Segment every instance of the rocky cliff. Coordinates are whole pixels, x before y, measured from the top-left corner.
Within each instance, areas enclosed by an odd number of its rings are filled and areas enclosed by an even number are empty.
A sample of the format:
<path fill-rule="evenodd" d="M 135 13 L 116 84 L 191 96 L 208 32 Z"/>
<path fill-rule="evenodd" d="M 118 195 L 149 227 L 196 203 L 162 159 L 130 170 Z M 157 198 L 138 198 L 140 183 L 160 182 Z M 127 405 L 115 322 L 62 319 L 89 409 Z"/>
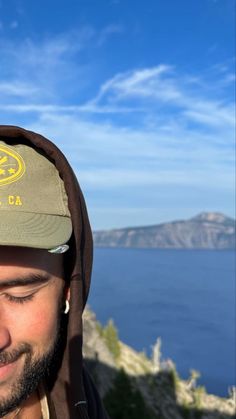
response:
<path fill-rule="evenodd" d="M 148 248 L 179 249 L 231 249 L 235 248 L 235 220 L 220 213 L 202 213 L 188 220 L 182 220 L 150 226 L 118 229 L 99 231 L 93 233 L 95 247 L 101 247 Z"/>
<path fill-rule="evenodd" d="M 83 351 L 87 366 L 94 379 L 110 415 L 111 419 L 179 419 L 190 418 L 195 419 L 199 418 L 206 419 L 228 419 L 235 418 L 235 389 L 231 389 L 228 399 L 208 394 L 204 388 L 197 385 L 198 372 L 191 370 L 189 380 L 183 380 L 179 377 L 174 364 L 172 360 L 163 360 L 161 354 L 161 343 L 159 338 L 153 348 L 153 355 L 150 359 L 143 353 L 138 353 L 118 339 L 117 330 L 111 320 L 104 329 L 97 321 L 94 313 L 88 309 L 84 312 L 84 338 Z"/>

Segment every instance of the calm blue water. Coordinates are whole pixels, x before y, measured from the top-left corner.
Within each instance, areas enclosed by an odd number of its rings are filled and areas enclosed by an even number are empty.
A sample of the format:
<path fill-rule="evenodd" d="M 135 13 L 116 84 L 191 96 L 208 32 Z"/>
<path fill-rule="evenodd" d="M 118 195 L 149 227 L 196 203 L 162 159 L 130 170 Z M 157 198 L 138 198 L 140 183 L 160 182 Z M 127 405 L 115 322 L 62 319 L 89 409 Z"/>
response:
<path fill-rule="evenodd" d="M 162 350 L 163 358 L 169 358 L 173 359 L 181 376 L 187 378 L 190 369 L 195 369 L 201 372 L 199 383 L 205 385 L 208 391 L 222 396 L 227 395 L 229 386 L 235 384 L 235 258 L 233 251 L 213 251 L 141 249 L 95 249 L 92 287 L 89 302 L 90 306 L 96 313 L 99 320 L 104 324 L 109 318 L 113 318 L 118 328 L 121 340 L 139 350 L 146 349 L 149 354 L 151 346 L 159 335 L 162 340 Z"/>

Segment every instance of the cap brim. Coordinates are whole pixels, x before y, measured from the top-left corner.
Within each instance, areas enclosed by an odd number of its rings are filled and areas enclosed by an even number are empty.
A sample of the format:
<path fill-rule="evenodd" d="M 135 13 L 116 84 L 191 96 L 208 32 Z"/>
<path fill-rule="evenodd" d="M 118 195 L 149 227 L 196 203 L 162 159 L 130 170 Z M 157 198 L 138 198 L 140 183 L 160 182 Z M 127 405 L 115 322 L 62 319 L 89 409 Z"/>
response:
<path fill-rule="evenodd" d="M 27 213 L 19 211 L 16 212 L 12 211 L 1 211 L 0 226 L 0 245 L 7 246 L 17 246 L 44 249 L 51 249 L 55 247 L 66 243 L 70 239 L 72 232 L 72 225 L 70 217 L 63 216 L 43 214 Z"/>

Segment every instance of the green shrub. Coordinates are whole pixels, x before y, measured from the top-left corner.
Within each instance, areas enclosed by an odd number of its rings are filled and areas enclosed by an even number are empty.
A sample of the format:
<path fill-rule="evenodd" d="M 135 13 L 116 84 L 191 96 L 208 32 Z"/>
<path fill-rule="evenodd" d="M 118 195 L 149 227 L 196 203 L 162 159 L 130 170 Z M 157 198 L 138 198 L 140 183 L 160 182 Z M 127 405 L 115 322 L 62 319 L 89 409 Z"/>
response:
<path fill-rule="evenodd" d="M 198 410 L 200 411 L 202 407 L 202 396 L 205 392 L 205 388 L 202 386 L 200 386 L 196 388 L 193 393 L 194 401 L 194 407 Z"/>
<path fill-rule="evenodd" d="M 101 337 L 103 336 L 103 328 L 100 322 L 97 321 L 96 324 L 96 329 Z"/>
<path fill-rule="evenodd" d="M 128 376 L 124 371 L 125 370 L 120 370 L 117 375 L 113 383 L 113 386 L 106 395 L 104 399 L 104 403 L 108 413 L 111 419 L 138 419 L 136 418 L 154 419 L 154 416 L 146 405 L 142 395 L 140 391 L 133 389 L 131 382 Z"/>
<path fill-rule="evenodd" d="M 102 334 L 105 340 L 107 346 L 110 351 L 113 355 L 116 360 L 120 355 L 120 347 L 118 333 L 116 328 L 112 319 L 110 319 L 107 324 L 103 329 L 103 330 Z"/>
<path fill-rule="evenodd" d="M 174 368 L 172 368 L 169 373 L 171 378 L 172 384 L 174 387 L 175 392 L 177 389 L 178 391 L 180 380 L 180 378 L 178 374 L 176 369 Z"/>

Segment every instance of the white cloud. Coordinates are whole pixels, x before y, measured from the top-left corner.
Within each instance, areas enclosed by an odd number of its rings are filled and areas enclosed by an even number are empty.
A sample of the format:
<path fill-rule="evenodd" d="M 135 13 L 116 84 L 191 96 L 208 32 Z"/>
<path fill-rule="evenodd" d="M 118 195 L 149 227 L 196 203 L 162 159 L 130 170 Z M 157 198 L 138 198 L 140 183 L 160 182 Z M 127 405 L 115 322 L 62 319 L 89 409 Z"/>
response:
<path fill-rule="evenodd" d="M 83 64 L 79 57 L 81 52 L 87 47 L 91 41 L 98 40 L 115 33 L 121 33 L 124 29 L 119 25 L 111 24 L 101 30 L 99 34 L 90 26 L 86 26 L 79 30 L 70 32 L 36 43 L 28 38 L 16 44 L 2 39 L 0 43 L 0 53 L 2 58 L 4 75 L 8 74 L 1 83 L 1 96 L 0 106 L 10 111 L 21 112 L 53 113 L 57 112 L 69 114 L 74 112 L 91 114 L 128 114 L 132 112 L 139 112 L 139 121 L 145 123 L 152 121 L 152 126 L 156 118 L 157 125 L 169 125 L 172 119 L 177 117 L 180 124 L 199 123 L 202 129 L 206 127 L 224 130 L 234 126 L 234 106 L 224 94 L 224 87 L 233 82 L 234 75 L 228 70 L 226 65 L 217 67 L 218 79 L 210 78 L 206 79 L 198 74 L 180 74 L 176 68 L 163 63 L 153 67 L 136 69 L 117 74 L 105 81 L 91 99 L 72 105 L 68 99 L 76 91 L 79 99 L 79 90 L 85 88 L 89 80 L 90 72 L 88 66 Z M 17 95 L 22 101 L 11 100 Z M 63 102 L 66 95 L 68 106 Z M 83 79 L 83 84 L 77 81 Z"/>
<path fill-rule="evenodd" d="M 18 125 L 23 121 L 25 127 L 42 134 L 56 142 L 68 157 L 86 191 L 95 195 L 97 190 L 104 197 L 108 191 L 122 194 L 123 190 L 127 191 L 128 198 L 132 196 L 134 190 L 140 190 L 140 195 L 148 192 L 154 207 L 158 205 L 155 200 L 155 193 L 162 188 L 168 189 L 168 195 L 175 195 L 176 190 L 200 191 L 204 189 L 211 194 L 215 191 L 233 196 L 234 182 L 234 104 L 227 91 L 228 87 L 232 81 L 232 73 L 226 69 L 216 72 L 213 78 L 197 74 L 183 74 L 176 68 L 163 63 L 149 68 L 140 68 L 113 75 L 94 90 L 90 89 L 90 100 L 81 100 L 77 89 L 89 82 L 89 66 L 93 67 L 93 62 L 85 65 L 81 58 L 81 54 L 92 40 L 98 41 L 99 37 L 91 26 L 81 30 L 36 43 L 31 40 L 25 40 L 17 45 L 7 42 L 0 42 L 0 51 L 5 67 L 0 81 L 0 109 L 2 118 L 16 119 Z M 101 39 L 121 32 L 122 28 L 118 26 L 107 26 L 100 34 Z M 70 90 L 77 93 L 76 100 L 70 100 Z M 104 208 L 108 205 L 104 199 Z M 143 205 L 149 205 L 147 200 Z"/>
<path fill-rule="evenodd" d="M 166 132 L 161 129 L 150 130 L 134 128 L 125 128 L 112 124 L 87 121 L 76 116 L 45 115 L 36 122 L 27 127 L 32 130 L 40 132 L 55 141 L 68 157 L 84 187 L 95 190 L 109 188 L 113 189 L 139 187 L 149 187 L 165 185 L 169 187 L 179 186 L 206 187 L 213 188 L 233 189 L 234 175 L 234 154 L 226 148 L 222 148 L 221 144 L 226 145 L 225 140 L 209 134 L 191 133 L 187 130 L 176 126 Z"/>
<path fill-rule="evenodd" d="M 125 170 L 121 168 L 117 170 L 112 168 L 103 170 L 85 170 L 81 169 L 76 171 L 78 178 L 86 187 L 94 190 L 100 188 L 110 188 L 114 190 L 118 187 L 127 188 L 137 187 L 141 188 L 146 187 L 152 188 L 153 187 L 164 187 L 172 186 L 170 187 L 184 186 L 199 187 L 204 184 L 205 177 L 208 176 L 207 186 L 210 187 L 215 188 L 217 182 L 218 187 L 223 186 L 227 189 L 232 187 L 232 173 L 218 173 L 218 176 L 209 177 L 208 170 L 196 169 L 189 171 L 182 167 L 182 171 L 178 168 L 175 170 L 151 170 L 144 167 L 143 168 L 137 169 L 127 169 Z"/>
<path fill-rule="evenodd" d="M 0 90 L 3 95 L 1 109 L 7 111 L 29 113 L 35 112 L 40 114 L 45 112 L 67 114 L 88 114 L 91 121 L 94 114 L 106 115 L 113 114 L 113 118 L 118 114 L 128 115 L 138 113 L 138 121 L 148 128 L 161 127 L 171 127 L 173 119 L 178 120 L 178 126 L 196 123 L 200 126 L 194 130 L 214 130 L 227 137 L 232 134 L 235 121 L 233 101 L 229 101 L 221 91 L 221 98 L 214 81 L 210 84 L 197 75 L 179 75 L 174 68 L 164 64 L 155 67 L 136 70 L 118 74 L 103 83 L 97 95 L 89 101 L 75 105 L 58 105 L 64 93 L 62 88 L 58 93 L 61 76 L 65 82 L 67 75 L 73 82 L 73 70 L 76 66 L 76 75 L 79 76 L 81 68 L 70 63 L 70 58 L 82 48 L 81 44 L 71 46 L 70 38 L 58 38 L 39 46 L 33 45 L 31 41 L 26 41 L 24 46 L 28 51 L 27 58 L 24 64 L 26 74 L 33 73 L 37 74 L 36 80 L 18 80 L 17 75 L 12 81 L 4 82 L 0 85 Z M 27 99 L 22 102 L 12 102 L 8 100 L 13 96 L 18 96 Z M 20 48 L 20 59 L 17 54 L 16 63 L 16 68 L 21 68 L 24 62 L 17 62 L 22 59 L 22 52 Z M 86 29 L 83 34 L 82 38 L 89 38 L 92 34 L 92 30 Z M 223 83 L 226 78 L 231 79 L 233 73 L 227 73 L 218 81 Z M 7 104 L 4 103 L 4 96 L 8 97 Z M 29 101 L 29 97 L 33 94 L 34 99 Z M 193 131 L 190 126 L 189 131 Z"/>
<path fill-rule="evenodd" d="M 109 25 L 102 29 L 98 37 L 97 44 L 98 46 L 102 46 L 111 36 L 121 34 L 124 32 L 124 29 L 122 25 L 114 24 L 109 24 Z"/>
<path fill-rule="evenodd" d="M 93 103 L 99 103 L 104 97 L 108 93 L 114 94 L 116 100 L 130 96 L 142 96 L 146 97 L 150 96 L 152 97 L 156 95 L 155 85 L 160 79 L 160 75 L 167 73 L 171 68 L 165 65 L 160 65 L 154 68 L 137 70 L 121 74 L 118 74 L 111 79 L 105 82 L 101 87 L 100 91 L 96 97 L 93 101 Z"/>
<path fill-rule="evenodd" d="M 1 95 L 6 95 L 14 97 L 21 97 L 26 98 L 30 96 L 31 98 L 31 95 L 39 92 L 39 90 L 36 86 L 24 83 L 18 82 L 0 82 L 0 91 Z"/>
<path fill-rule="evenodd" d="M 179 76 L 177 72 L 171 67 L 163 64 L 153 68 L 137 70 L 130 72 L 117 75 L 103 84 L 97 96 L 90 103 L 98 107 L 108 103 L 114 108 L 114 104 L 118 104 L 128 100 L 139 100 L 137 107 L 141 106 L 149 114 L 156 110 L 160 115 L 167 106 L 177 111 L 180 117 L 185 117 L 186 121 L 188 120 L 198 122 L 203 125 L 215 126 L 217 129 L 221 126 L 234 127 L 235 119 L 235 112 L 233 103 L 225 103 L 225 100 L 219 100 L 216 95 L 217 85 L 213 95 L 211 91 L 212 98 L 209 97 L 210 93 L 203 82 L 199 77 Z M 224 75 L 224 80 L 227 78 L 231 81 L 233 74 Z"/>
<path fill-rule="evenodd" d="M 69 92 L 75 88 L 79 89 L 78 78 L 83 77 L 84 67 L 82 64 L 78 66 L 77 61 L 78 56 L 90 41 L 94 35 L 93 27 L 87 26 L 78 31 L 71 31 L 65 34 L 61 34 L 53 38 L 46 38 L 37 43 L 29 38 L 17 41 L 11 41 L 4 38 L 0 39 L 0 51 L 2 64 L 0 70 L 0 76 L 4 81 L 15 85 L 24 84 L 24 86 L 36 86 L 41 92 L 41 100 L 42 104 L 49 101 L 54 102 L 61 99 L 65 94 L 67 88 Z M 7 101 L 9 104 L 10 93 L 8 91 Z M 1 101 L 3 104 L 6 97 L 2 97 Z M 13 104 L 23 104 L 13 102 Z M 35 97 L 38 101 L 39 96 Z"/>

